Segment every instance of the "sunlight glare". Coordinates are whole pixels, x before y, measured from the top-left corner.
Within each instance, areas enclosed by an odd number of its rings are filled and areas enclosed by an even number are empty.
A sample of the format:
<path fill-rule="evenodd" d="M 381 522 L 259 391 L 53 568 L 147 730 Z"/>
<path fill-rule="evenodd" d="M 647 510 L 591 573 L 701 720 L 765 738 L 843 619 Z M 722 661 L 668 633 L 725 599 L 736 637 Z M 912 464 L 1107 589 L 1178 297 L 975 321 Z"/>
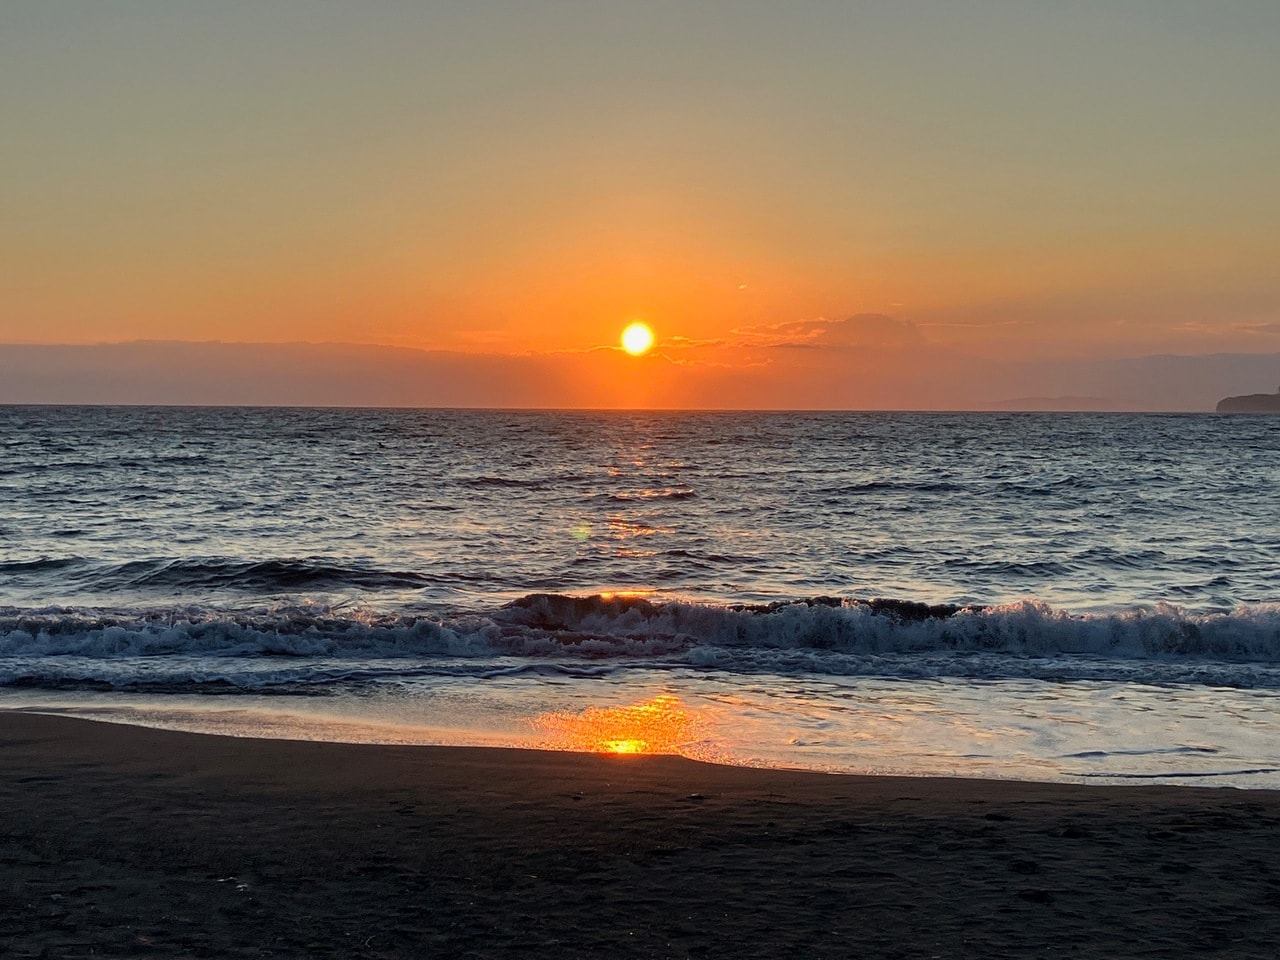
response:
<path fill-rule="evenodd" d="M 579 713 L 557 712 L 547 713 L 534 718 L 533 724 L 548 736 L 548 748 L 574 751 L 621 754 L 668 754 L 699 755 L 698 743 L 705 735 L 702 718 L 673 695 L 659 695 L 647 701 L 620 707 L 591 707 Z"/>
<path fill-rule="evenodd" d="M 622 331 L 621 342 L 623 349 L 632 356 L 639 356 L 644 354 L 652 348 L 655 339 L 653 331 L 647 324 L 640 322 L 633 322 Z"/>

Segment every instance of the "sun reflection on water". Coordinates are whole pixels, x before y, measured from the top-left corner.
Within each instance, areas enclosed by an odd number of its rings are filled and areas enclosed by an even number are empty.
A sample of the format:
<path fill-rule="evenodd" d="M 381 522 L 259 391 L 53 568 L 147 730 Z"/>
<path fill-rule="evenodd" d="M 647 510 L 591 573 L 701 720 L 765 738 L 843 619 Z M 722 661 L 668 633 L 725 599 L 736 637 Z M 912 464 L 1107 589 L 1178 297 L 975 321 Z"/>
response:
<path fill-rule="evenodd" d="M 714 759 L 716 751 L 707 744 L 709 723 L 702 714 L 688 707 L 675 695 L 663 694 L 638 703 L 615 707 L 591 707 L 576 713 L 559 711 L 540 714 L 532 719 L 533 726 L 545 736 L 544 748 L 570 751 L 621 754 L 675 754 L 700 759 Z"/>

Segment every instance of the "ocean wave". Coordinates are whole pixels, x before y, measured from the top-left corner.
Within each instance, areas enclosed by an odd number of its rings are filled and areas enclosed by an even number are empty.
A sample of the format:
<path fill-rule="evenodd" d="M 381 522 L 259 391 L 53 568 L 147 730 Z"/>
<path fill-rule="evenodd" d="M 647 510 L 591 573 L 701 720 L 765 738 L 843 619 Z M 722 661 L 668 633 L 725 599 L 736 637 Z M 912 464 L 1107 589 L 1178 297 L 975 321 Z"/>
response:
<path fill-rule="evenodd" d="M 541 488 L 547 486 L 548 481 L 540 479 L 517 478 L 494 476 L 478 476 L 458 479 L 457 483 L 461 486 L 473 488 L 485 488 L 489 487 L 504 488 Z"/>
<path fill-rule="evenodd" d="M 947 559 L 941 564 L 945 568 L 964 569 L 992 577 L 1049 579 L 1067 576 L 1079 572 L 1075 565 L 1048 560 L 1031 561 L 1027 562 L 975 560 L 971 559 Z"/>
<path fill-rule="evenodd" d="M 84 657 L 102 659 L 188 655 L 231 657 L 404 657 L 430 655 L 464 655 L 483 652 L 473 636 L 465 640 L 430 618 L 350 614 L 325 606 L 291 606 L 234 612 L 193 608 L 163 611 L 105 612 L 52 609 L 32 611 L 0 609 L 0 657 Z"/>
<path fill-rule="evenodd" d="M 1075 615 L 1034 600 L 991 606 L 933 605 L 900 599 L 847 599 L 823 597 L 764 605 L 719 606 L 650 600 L 640 597 L 577 597 L 542 593 L 516 600 L 497 617 L 555 636 L 626 640 L 683 638 L 689 645 L 778 649 L 814 649 L 848 653 L 996 652 L 1019 656 L 1086 654 L 1120 658 L 1203 657 L 1280 662 L 1280 604 L 1260 604 L 1226 613 L 1194 614 L 1169 605 L 1102 614 Z"/>
<path fill-rule="evenodd" d="M 667 487 L 663 488 L 649 488 L 633 491 L 623 491 L 604 495 L 605 499 L 612 502 L 624 502 L 658 500 L 684 500 L 691 499 L 697 496 L 697 491 L 689 487 Z"/>
<path fill-rule="evenodd" d="M 382 590 L 420 589 L 434 582 L 428 577 L 413 571 L 386 570 L 367 565 L 342 563 L 327 559 L 278 559 L 245 561 L 214 557 L 189 559 L 152 558 L 112 564 L 91 561 L 78 557 L 64 557 L 0 563 L 0 574 L 39 573 L 71 569 L 78 588 L 92 592 L 130 591 L 179 593 L 185 591 L 215 590 L 236 593 L 270 594 L 303 591 Z"/>
<path fill-rule="evenodd" d="M 319 685 L 273 683 L 258 677 L 203 679 L 182 676 L 162 679 L 95 676 L 92 671 L 66 673 L 53 671 L 0 671 L 0 686 L 18 690 L 36 690 L 63 693 L 124 693 L 146 695 L 166 695 L 231 696 L 251 692 L 259 695 L 268 694 L 280 696 L 323 696 L 331 691 Z"/>
<path fill-rule="evenodd" d="M 454 482 L 461 487 L 475 489 L 493 488 L 532 489 L 545 489 L 580 483 L 590 480 L 588 476 L 573 471 L 555 475 L 528 477 L 518 477 L 487 474 L 457 478 Z"/>
<path fill-rule="evenodd" d="M 716 605 L 624 595 L 577 596 L 542 592 L 528 595 L 499 608 L 446 615 L 389 614 L 320 605 L 263 607 L 238 611 L 194 607 L 129 612 L 0 608 L 0 657 L 79 656 L 102 658 L 169 655 L 311 657 L 449 657 L 664 658 L 678 655 L 688 663 L 747 664 L 755 653 L 798 651 L 864 657 L 887 655 L 979 654 L 1015 658 L 1085 655 L 1118 660 L 1212 659 L 1280 665 L 1280 604 L 1257 604 L 1222 613 L 1195 614 L 1167 605 L 1101 614 L 1072 614 L 1033 600 L 986 607 L 920 603 L 908 600 L 821 597 L 768 604 Z"/>
<path fill-rule="evenodd" d="M 42 558 L 26 561 L 0 561 L 0 574 L 39 572 L 65 569 L 83 564 L 84 560 L 78 557 L 66 557 L 62 558 Z"/>
<path fill-rule="evenodd" d="M 824 494 L 859 494 L 889 492 L 931 493 L 941 493 L 964 492 L 968 489 L 964 484 L 946 481 L 869 480 L 840 486 L 823 488 L 817 492 Z"/>

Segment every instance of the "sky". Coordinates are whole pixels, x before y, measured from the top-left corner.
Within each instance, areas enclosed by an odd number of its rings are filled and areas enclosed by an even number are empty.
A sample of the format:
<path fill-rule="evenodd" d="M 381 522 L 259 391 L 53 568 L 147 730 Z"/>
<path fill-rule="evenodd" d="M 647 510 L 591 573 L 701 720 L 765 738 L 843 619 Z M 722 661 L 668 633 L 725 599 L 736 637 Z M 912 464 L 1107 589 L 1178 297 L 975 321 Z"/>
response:
<path fill-rule="evenodd" d="M 739 406 L 764 396 L 770 406 L 951 406 L 990 403 L 1036 391 L 1034 370 L 1115 369 L 1114 361 L 1157 355 L 1280 355 L 1280 5 L 1271 0 L 997 0 L 584 2 L 233 0 L 7 0 L 0 16 L 0 345 L 67 345 L 146 341 L 370 345 L 420 351 L 439 385 L 483 368 L 517 384 L 521 406 Z M 1126 384 L 1066 377 L 1046 388 L 1142 405 Z M 618 353 L 618 331 L 635 319 L 654 327 L 658 347 L 644 359 Z M 411 402 L 477 404 L 475 385 L 426 389 Z M 1262 372 L 1241 391 L 1280 384 L 1280 362 Z M 118 353 L 98 352 L 105 376 Z"/>

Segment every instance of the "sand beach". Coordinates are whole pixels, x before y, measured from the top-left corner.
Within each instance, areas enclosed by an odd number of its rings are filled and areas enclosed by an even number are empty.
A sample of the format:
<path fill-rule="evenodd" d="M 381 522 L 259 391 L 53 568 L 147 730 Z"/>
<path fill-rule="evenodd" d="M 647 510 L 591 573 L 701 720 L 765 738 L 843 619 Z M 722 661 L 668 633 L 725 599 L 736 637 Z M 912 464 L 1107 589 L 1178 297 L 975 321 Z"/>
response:
<path fill-rule="evenodd" d="M 717 766 L 677 758 L 436 747 L 392 747 L 224 738 L 13 712 L 0 717 L 0 952 L 9 957 L 170 956 L 217 957 L 1165 957 L 1270 957 L 1280 931 L 1280 793 L 1229 789 L 1088 787 L 974 780 L 871 778 Z"/>

